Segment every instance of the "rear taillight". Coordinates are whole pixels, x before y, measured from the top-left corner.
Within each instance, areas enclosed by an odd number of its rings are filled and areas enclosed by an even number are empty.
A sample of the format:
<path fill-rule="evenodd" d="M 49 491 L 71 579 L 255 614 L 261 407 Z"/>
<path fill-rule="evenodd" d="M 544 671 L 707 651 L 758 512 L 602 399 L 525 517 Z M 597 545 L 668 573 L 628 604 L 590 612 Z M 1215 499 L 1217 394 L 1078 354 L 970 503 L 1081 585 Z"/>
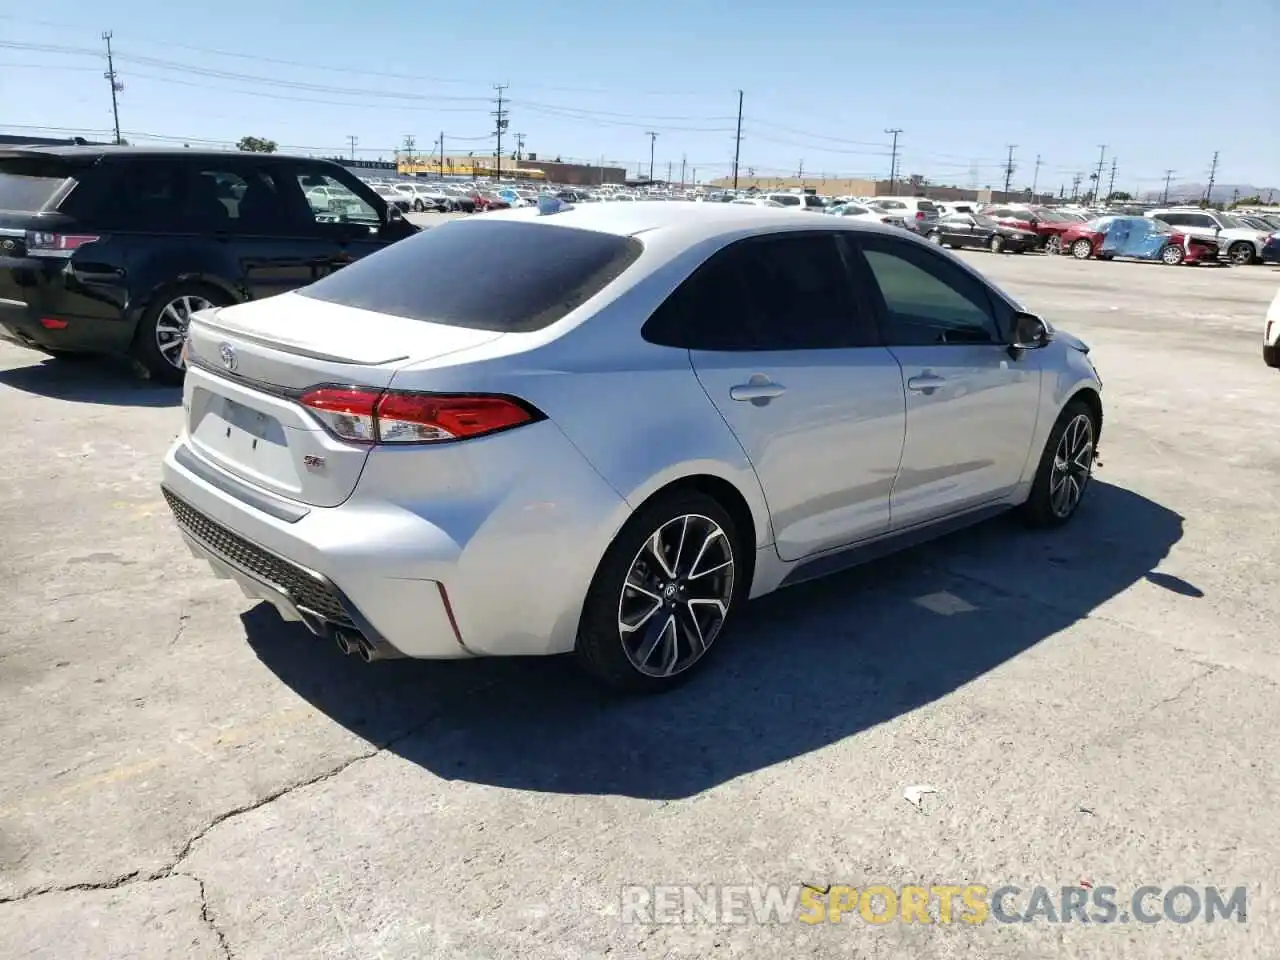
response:
<path fill-rule="evenodd" d="M 383 392 L 355 388 L 319 387 L 304 394 L 299 401 L 315 414 L 328 430 L 340 439 L 357 443 L 437 443 L 478 437 L 542 419 L 540 412 L 513 398 L 501 396 L 411 393 L 391 391 Z"/>
<path fill-rule="evenodd" d="M 85 245 L 98 241 L 100 237 L 95 235 L 67 234 L 40 232 L 28 232 L 25 239 L 28 255 L 54 255 L 67 256 Z"/>
<path fill-rule="evenodd" d="M 917 211 L 915 215 L 915 220 L 925 220 L 925 215 L 923 211 Z"/>

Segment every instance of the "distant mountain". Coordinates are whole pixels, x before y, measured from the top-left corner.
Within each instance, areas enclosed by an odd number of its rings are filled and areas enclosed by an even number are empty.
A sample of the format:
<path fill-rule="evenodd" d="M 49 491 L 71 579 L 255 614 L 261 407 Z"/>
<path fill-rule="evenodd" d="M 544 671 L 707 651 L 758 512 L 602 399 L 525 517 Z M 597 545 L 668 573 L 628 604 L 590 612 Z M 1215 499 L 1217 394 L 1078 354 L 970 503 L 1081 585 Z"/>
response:
<path fill-rule="evenodd" d="M 1262 187 L 1250 184 L 1214 183 L 1211 200 L 1219 202 L 1230 202 L 1234 196 L 1245 197 L 1258 196 L 1265 202 L 1280 202 L 1280 187 Z M 1204 197 L 1207 184 L 1191 182 L 1187 183 L 1171 184 L 1169 191 L 1169 202 L 1178 202 L 1198 201 Z M 1148 199 L 1160 199 L 1163 195 L 1163 189 L 1145 191 L 1144 197 Z M 1273 200 L 1268 201 L 1269 194 Z"/>

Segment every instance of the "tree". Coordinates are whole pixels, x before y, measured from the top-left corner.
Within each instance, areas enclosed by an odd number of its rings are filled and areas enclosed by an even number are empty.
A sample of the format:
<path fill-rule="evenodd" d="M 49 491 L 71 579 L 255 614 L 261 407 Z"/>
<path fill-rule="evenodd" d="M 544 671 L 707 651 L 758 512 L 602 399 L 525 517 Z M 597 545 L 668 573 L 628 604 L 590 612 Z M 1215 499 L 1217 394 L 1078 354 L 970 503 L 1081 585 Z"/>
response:
<path fill-rule="evenodd" d="M 1258 195 L 1254 195 L 1252 196 L 1242 197 L 1235 201 L 1234 206 L 1258 206 L 1263 205 L 1262 198 Z"/>
<path fill-rule="evenodd" d="M 277 151 L 277 143 L 272 140 L 251 136 L 247 136 L 240 139 L 237 144 L 237 149 L 244 152 L 273 153 Z"/>
<path fill-rule="evenodd" d="M 1108 197 L 1108 201 L 1129 201 L 1133 199 L 1132 195 L 1130 193 L 1123 191 L 1114 191 Z"/>

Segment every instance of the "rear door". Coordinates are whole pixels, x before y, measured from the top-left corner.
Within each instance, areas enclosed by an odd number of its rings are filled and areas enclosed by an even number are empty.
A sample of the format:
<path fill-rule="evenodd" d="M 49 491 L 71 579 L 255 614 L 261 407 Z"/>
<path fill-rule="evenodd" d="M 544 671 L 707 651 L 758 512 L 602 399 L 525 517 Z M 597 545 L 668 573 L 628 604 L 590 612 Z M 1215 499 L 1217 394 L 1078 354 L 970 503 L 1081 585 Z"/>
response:
<path fill-rule="evenodd" d="M 277 162 L 253 162 L 233 155 L 226 158 L 199 158 L 187 167 L 187 211 L 193 223 L 225 245 L 239 272 L 250 299 L 261 299 L 304 286 L 325 275 L 338 252 L 337 245 L 313 231 L 309 208 L 296 196 L 296 188 L 276 175 Z"/>
<path fill-rule="evenodd" d="M 672 344 L 688 346 L 695 374 L 752 462 L 768 503 L 779 557 L 794 560 L 886 532 L 889 522 L 889 499 L 904 439 L 904 401 L 900 366 L 890 353 L 875 342 L 873 330 L 852 294 L 845 263 L 833 232 L 784 233 L 741 241 L 718 253 L 692 275 L 664 305 L 651 323 L 686 333 Z"/>

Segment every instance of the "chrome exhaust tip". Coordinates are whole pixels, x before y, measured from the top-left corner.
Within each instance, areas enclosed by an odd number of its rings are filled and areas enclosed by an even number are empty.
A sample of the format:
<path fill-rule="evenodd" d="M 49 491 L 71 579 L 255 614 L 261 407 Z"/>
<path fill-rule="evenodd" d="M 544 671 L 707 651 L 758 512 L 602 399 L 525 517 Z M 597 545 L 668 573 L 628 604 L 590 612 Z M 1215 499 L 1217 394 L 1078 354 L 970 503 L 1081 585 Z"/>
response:
<path fill-rule="evenodd" d="M 360 637 L 358 643 L 358 652 L 361 659 L 366 663 L 371 663 L 382 658 L 380 651 L 370 642 L 365 637 Z"/>
<path fill-rule="evenodd" d="M 360 652 L 361 642 L 361 638 L 342 630 L 335 631 L 335 641 L 340 651 L 345 655 L 350 655 L 354 653 Z"/>

